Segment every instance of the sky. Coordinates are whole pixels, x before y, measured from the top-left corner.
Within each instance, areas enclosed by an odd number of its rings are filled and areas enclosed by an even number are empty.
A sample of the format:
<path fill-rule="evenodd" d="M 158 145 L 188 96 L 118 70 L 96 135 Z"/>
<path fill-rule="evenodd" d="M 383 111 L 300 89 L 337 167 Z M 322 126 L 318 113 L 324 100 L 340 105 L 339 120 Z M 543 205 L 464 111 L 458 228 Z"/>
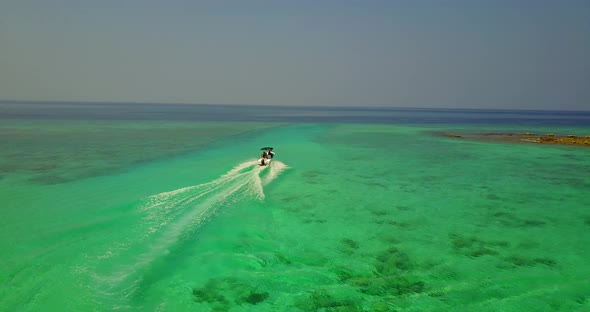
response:
<path fill-rule="evenodd" d="M 0 100 L 69 101 L 348 106 L 378 106 L 432 108 L 486 108 L 590 110 L 590 0 L 549 1 L 541 0 L 388 1 L 356 0 L 239 1 L 63 0 L 0 0 Z"/>

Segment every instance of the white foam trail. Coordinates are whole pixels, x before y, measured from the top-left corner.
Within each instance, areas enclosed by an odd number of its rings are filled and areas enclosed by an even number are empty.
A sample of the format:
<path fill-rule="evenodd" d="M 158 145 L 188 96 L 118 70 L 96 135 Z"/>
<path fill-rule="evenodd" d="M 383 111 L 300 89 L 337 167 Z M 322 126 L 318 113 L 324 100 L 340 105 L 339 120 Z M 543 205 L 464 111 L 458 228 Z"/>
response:
<path fill-rule="evenodd" d="M 127 297 L 132 295 L 142 280 L 141 271 L 146 268 L 158 258 L 167 254 L 170 248 L 180 240 L 181 236 L 195 229 L 208 217 L 215 213 L 218 209 L 231 203 L 246 199 L 264 199 L 264 186 L 266 186 L 288 167 L 282 162 L 273 160 L 270 166 L 259 166 L 256 160 L 242 162 L 214 181 L 160 193 L 150 196 L 144 205 L 140 206 L 139 210 L 145 215 L 138 226 L 138 233 L 124 244 L 120 244 L 117 253 L 110 249 L 105 252 L 108 257 L 101 256 L 97 258 L 110 260 L 114 257 L 116 262 L 125 263 L 115 268 L 110 268 L 106 274 L 96 274 L 95 279 L 107 288 L 100 289 L 100 293 L 115 295 L 119 297 Z M 149 244 L 149 249 L 140 249 Z"/>
<path fill-rule="evenodd" d="M 264 177 L 264 179 L 263 184 L 266 185 L 270 183 L 273 180 L 283 171 L 289 167 L 285 164 L 279 161 L 272 161 L 272 163 L 269 170 L 269 174 Z"/>

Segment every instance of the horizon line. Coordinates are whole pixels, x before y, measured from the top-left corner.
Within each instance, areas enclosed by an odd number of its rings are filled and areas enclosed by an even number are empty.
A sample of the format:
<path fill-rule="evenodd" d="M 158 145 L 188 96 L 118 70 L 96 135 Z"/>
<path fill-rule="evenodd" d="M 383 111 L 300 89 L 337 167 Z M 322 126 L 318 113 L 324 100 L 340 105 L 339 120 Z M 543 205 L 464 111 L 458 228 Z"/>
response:
<path fill-rule="evenodd" d="M 116 105 L 120 104 L 127 105 L 189 105 L 216 106 L 216 105 L 225 106 L 243 106 L 266 107 L 306 108 L 329 108 L 352 109 L 393 109 L 416 110 L 448 110 L 497 111 L 530 111 L 581 112 L 590 112 L 590 109 L 586 110 L 578 109 L 548 109 L 544 108 L 532 109 L 491 108 L 472 108 L 450 107 L 433 107 L 423 106 L 419 107 L 399 106 L 358 105 L 320 105 L 306 104 L 296 105 L 290 104 L 286 105 L 276 104 L 267 104 L 263 103 L 255 104 L 224 103 L 170 102 L 151 102 L 129 101 L 90 101 L 86 100 L 82 101 L 68 100 L 12 100 L 0 99 L 0 104 L 7 104 L 11 103 L 18 104 L 83 104 L 97 104 Z"/>

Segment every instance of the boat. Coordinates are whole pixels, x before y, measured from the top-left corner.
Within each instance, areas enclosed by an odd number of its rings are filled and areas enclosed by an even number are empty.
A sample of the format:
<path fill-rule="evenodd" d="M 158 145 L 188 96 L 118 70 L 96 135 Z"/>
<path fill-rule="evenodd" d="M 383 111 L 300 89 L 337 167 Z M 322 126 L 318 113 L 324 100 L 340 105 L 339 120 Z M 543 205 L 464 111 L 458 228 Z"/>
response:
<path fill-rule="evenodd" d="M 273 151 L 273 147 L 264 147 L 260 149 L 263 151 L 263 152 L 259 160 L 258 159 L 258 164 L 261 166 L 265 166 L 270 165 L 271 161 L 275 154 Z"/>

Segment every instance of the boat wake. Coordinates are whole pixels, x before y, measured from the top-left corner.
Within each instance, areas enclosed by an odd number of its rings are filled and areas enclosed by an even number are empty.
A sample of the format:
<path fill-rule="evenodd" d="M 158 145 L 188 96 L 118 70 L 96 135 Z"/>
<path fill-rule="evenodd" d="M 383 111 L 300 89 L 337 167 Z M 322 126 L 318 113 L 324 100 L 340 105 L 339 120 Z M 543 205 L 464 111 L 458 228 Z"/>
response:
<path fill-rule="evenodd" d="M 102 294 L 101 298 L 131 298 L 136 292 L 150 266 L 156 261 L 169 253 L 171 248 L 195 231 L 208 218 L 221 208 L 229 206 L 243 200 L 261 200 L 265 198 L 264 187 L 274 180 L 280 173 L 288 167 L 280 161 L 273 161 L 272 166 L 259 166 L 257 161 L 253 160 L 241 163 L 214 181 L 157 194 L 151 196 L 139 206 L 139 213 L 143 215 L 133 235 L 123 242 L 112 246 L 103 254 L 98 257 L 99 261 L 94 275 L 96 291 Z M 125 306 L 120 303 L 111 302 L 110 308 L 120 309 Z"/>

